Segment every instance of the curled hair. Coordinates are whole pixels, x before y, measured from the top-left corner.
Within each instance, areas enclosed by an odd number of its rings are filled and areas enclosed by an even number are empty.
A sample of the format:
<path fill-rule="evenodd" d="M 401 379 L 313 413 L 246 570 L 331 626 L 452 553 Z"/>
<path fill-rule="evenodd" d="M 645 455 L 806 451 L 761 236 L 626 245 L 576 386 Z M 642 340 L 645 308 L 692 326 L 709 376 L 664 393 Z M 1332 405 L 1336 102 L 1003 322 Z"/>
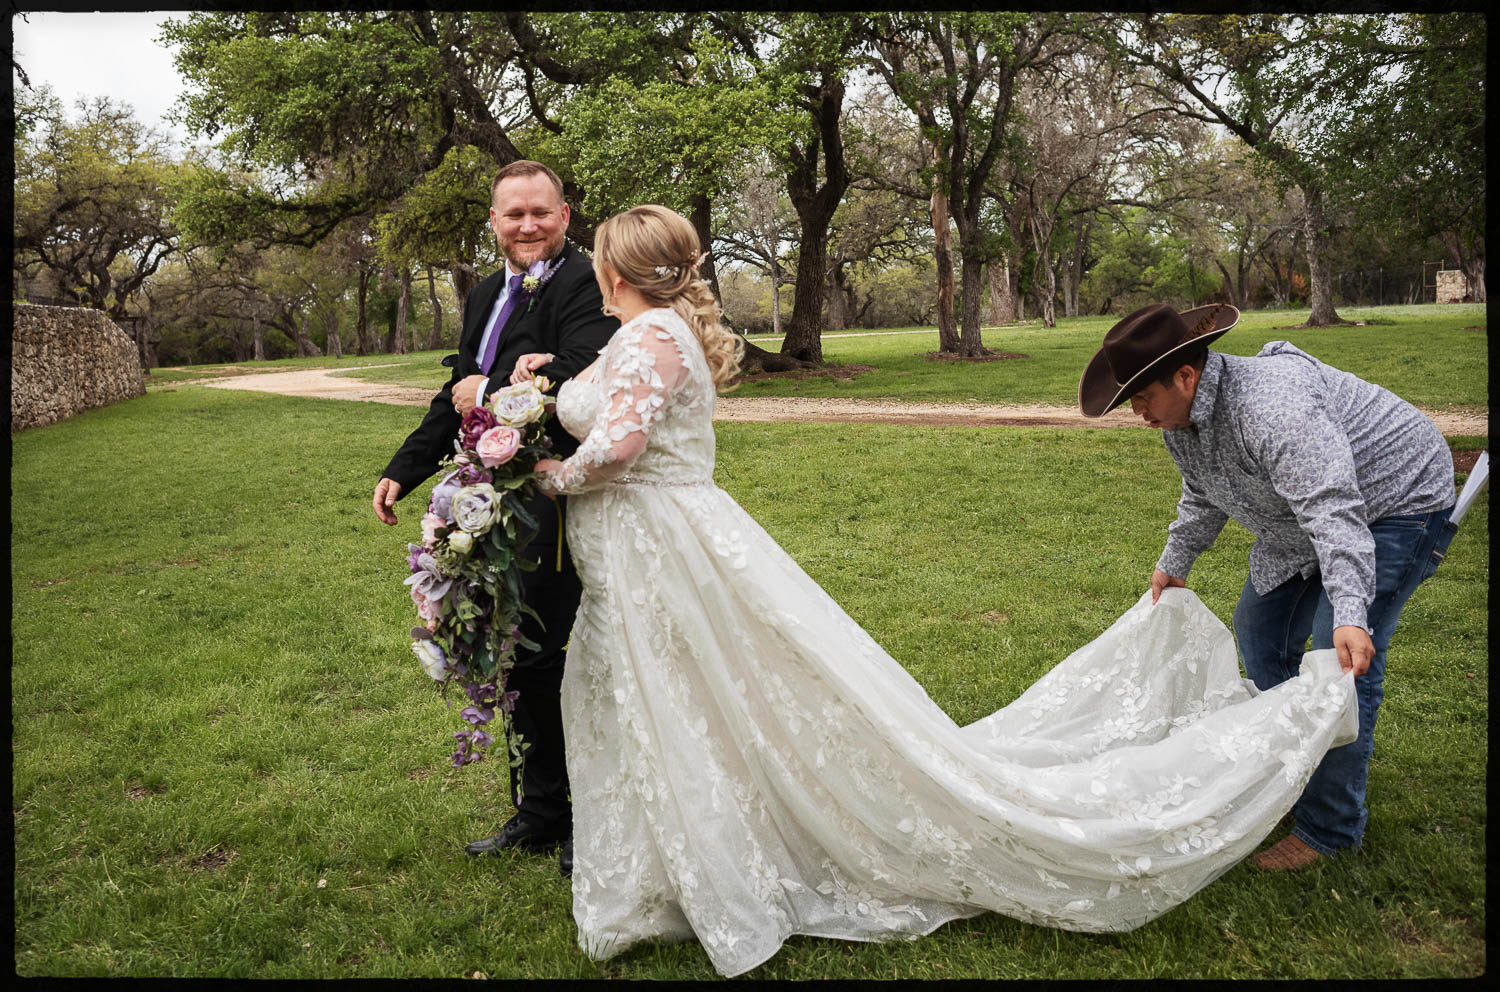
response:
<path fill-rule="evenodd" d="M 620 276 L 652 306 L 669 307 L 678 313 L 700 342 L 715 386 L 723 386 L 738 372 L 745 343 L 722 323 L 722 311 L 711 290 L 698 273 L 702 249 L 694 226 L 680 214 L 659 205 L 645 204 L 607 219 L 595 230 L 595 257 L 599 263 Z"/>

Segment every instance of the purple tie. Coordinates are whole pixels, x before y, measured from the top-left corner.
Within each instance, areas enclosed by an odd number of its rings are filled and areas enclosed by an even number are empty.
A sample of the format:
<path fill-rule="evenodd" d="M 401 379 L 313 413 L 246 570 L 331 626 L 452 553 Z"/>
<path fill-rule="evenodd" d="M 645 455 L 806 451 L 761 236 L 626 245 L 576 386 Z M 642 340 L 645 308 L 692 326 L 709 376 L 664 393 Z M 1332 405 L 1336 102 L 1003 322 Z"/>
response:
<path fill-rule="evenodd" d="M 525 272 L 510 277 L 508 295 L 491 328 L 488 341 L 481 362 L 482 372 L 488 374 L 497 352 L 498 341 L 505 326 L 519 299 L 522 281 L 525 277 Z"/>

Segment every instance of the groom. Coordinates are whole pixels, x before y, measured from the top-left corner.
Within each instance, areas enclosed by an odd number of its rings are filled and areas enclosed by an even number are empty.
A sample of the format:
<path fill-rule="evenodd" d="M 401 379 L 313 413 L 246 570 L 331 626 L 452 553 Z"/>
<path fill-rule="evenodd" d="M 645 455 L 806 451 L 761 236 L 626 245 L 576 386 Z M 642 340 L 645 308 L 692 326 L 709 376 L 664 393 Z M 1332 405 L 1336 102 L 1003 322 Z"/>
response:
<path fill-rule="evenodd" d="M 1388 390 L 1321 363 L 1285 341 L 1268 342 L 1253 359 L 1208 351 L 1208 345 L 1236 325 L 1239 311 L 1223 303 L 1183 312 L 1157 303 L 1130 314 L 1111 329 L 1083 374 L 1078 397 L 1083 414 L 1097 418 L 1124 401 L 1162 436 L 1183 477 L 1177 516 L 1150 583 L 1154 603 L 1166 586 L 1183 586 L 1190 569 L 1231 517 L 1257 536 L 1249 558 L 1249 574 L 1234 614 L 1234 632 L 1246 672 L 1261 690 L 1296 676 L 1309 635 L 1314 649 L 1336 648 L 1343 670 L 1354 672 L 1360 730 L 1355 742 L 1328 751 L 1293 809 L 1296 824 L 1291 834 L 1252 859 L 1263 870 L 1296 870 L 1360 844 L 1368 816 L 1364 800 L 1377 711 L 1381 701 L 1387 649 L 1406 599 L 1437 568 L 1455 531 L 1447 522 L 1455 502 L 1453 463 L 1445 440 L 1430 419 Z"/>
<path fill-rule="evenodd" d="M 451 453 L 462 417 L 489 393 L 506 385 L 518 357 L 535 352 L 553 356 L 535 372 L 559 385 L 589 365 L 619 325 L 617 319 L 601 314 L 602 300 L 590 260 L 564 238 L 571 215 L 558 177 L 541 163 L 523 160 L 506 165 L 493 179 L 490 222 L 506 264 L 469 293 L 458 354 L 443 360 L 455 370 L 425 416 L 391 460 L 373 494 L 374 514 L 387 525 L 397 524 L 394 503 L 436 472 L 442 456 Z M 572 872 L 572 824 L 560 709 L 560 686 L 568 638 L 581 596 L 581 585 L 568 554 L 559 554 L 566 500 L 535 495 L 526 507 L 541 525 L 527 552 L 541 563 L 535 571 L 523 573 L 524 600 L 541 616 L 543 627 L 526 617 L 520 631 L 540 647 L 535 651 L 518 650 L 506 687 L 519 693 L 511 718 L 527 746 L 521 770 L 511 775 L 512 800 L 518 811 L 496 835 L 468 844 L 467 853 L 476 855 L 517 846 L 546 850 L 561 844 L 560 869 L 565 876 Z M 547 429 L 556 458 L 567 458 L 579 444 L 553 419 Z"/>

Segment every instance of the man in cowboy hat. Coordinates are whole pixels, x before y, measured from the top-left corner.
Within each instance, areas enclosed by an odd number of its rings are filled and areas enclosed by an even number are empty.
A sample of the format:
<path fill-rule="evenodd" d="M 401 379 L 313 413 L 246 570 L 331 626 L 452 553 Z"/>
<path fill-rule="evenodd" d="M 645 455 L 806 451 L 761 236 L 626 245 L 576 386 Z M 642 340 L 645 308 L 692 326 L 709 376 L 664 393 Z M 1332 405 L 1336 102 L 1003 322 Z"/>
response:
<path fill-rule="evenodd" d="M 1354 673 L 1360 726 L 1356 742 L 1329 750 L 1294 807 L 1294 831 L 1252 860 L 1262 869 L 1295 870 L 1359 845 L 1367 821 L 1364 794 L 1388 646 L 1401 610 L 1416 586 L 1434 571 L 1455 531 L 1447 521 L 1456 499 L 1451 455 L 1439 430 L 1424 414 L 1389 391 L 1322 363 L 1285 341 L 1270 342 L 1253 358 L 1219 354 L 1206 347 L 1233 327 L 1240 316 L 1233 306 L 1217 304 L 1180 313 L 1155 303 L 1125 317 L 1109 331 L 1080 381 L 1079 402 L 1084 415 L 1097 418 L 1125 401 L 1150 427 L 1159 428 L 1183 479 L 1177 515 L 1151 581 L 1153 603 L 1167 586 L 1183 586 L 1195 559 L 1212 545 L 1230 516 L 1258 538 L 1249 556 L 1249 575 L 1234 614 L 1234 631 L 1246 673 L 1262 690 L 1296 675 L 1309 635 L 1315 649 L 1336 648 L 1342 667 Z"/>

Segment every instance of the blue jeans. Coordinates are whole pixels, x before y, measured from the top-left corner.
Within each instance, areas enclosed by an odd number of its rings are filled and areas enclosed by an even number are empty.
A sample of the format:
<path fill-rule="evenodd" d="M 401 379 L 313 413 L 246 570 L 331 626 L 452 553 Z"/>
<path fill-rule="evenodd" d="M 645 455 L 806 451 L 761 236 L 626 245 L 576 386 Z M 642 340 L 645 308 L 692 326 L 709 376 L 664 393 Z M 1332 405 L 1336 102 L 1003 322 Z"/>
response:
<path fill-rule="evenodd" d="M 1382 699 L 1387 649 L 1403 607 L 1418 585 L 1437 569 L 1457 528 L 1447 523 L 1452 507 L 1428 513 L 1381 518 L 1369 526 L 1375 545 L 1376 589 L 1366 617 L 1376 652 L 1365 675 L 1355 679 L 1359 713 L 1359 732 L 1355 742 L 1329 750 L 1293 809 L 1296 822 L 1293 834 L 1325 856 L 1359 846 L 1368 818 L 1364 800 L 1377 711 Z M 1247 675 L 1259 689 L 1267 689 L 1297 675 L 1310 634 L 1313 650 L 1333 648 L 1333 610 L 1318 572 L 1308 578 L 1294 577 L 1261 597 L 1247 580 L 1234 613 L 1234 633 Z"/>

